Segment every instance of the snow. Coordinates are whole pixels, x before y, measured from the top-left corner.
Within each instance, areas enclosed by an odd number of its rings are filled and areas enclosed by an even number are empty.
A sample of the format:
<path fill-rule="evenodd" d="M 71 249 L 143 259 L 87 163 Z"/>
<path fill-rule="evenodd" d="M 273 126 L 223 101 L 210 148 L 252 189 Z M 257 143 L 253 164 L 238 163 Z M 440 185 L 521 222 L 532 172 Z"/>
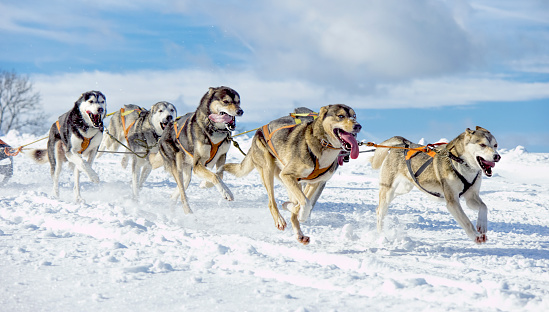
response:
<path fill-rule="evenodd" d="M 201 189 L 197 177 L 191 183 L 187 194 L 194 215 L 184 215 L 180 203 L 173 205 L 169 198 L 175 186 L 173 178 L 162 169 L 155 170 L 146 183 L 138 202 L 131 200 L 131 171 L 120 168 L 121 155 L 109 154 L 99 158 L 93 166 L 101 178 L 101 184 L 93 184 L 85 177 L 81 177 L 83 203 L 73 203 L 72 177 L 67 167 L 61 176 L 60 200 L 52 197 L 49 165 L 39 165 L 19 154 L 14 160 L 14 176 L 0 191 L 0 311 L 291 311 L 549 311 L 549 154 L 528 153 L 523 147 L 501 151 L 502 161 L 496 165 L 493 178 L 483 178 L 481 196 L 489 208 L 488 243 L 475 245 L 446 210 L 443 203 L 429 200 L 417 190 L 396 198 L 389 209 L 384 233 L 378 234 L 375 228 L 378 185 L 378 172 L 371 169 L 367 153 L 341 167 L 331 180 L 302 230 L 311 237 L 311 243 L 304 247 L 294 239 L 291 228 L 283 232 L 276 229 L 267 207 L 267 195 L 256 172 L 243 179 L 226 176 L 225 181 L 235 196 L 235 202 L 226 202 L 215 189 Z M 11 132 L 1 139 L 17 147 L 40 137 Z M 280 204 L 287 198 L 284 188 L 277 182 L 276 196 Z M 236 149 L 230 149 L 229 162 L 241 161 L 242 157 Z M 237 137 L 245 151 L 251 142 L 248 138 Z M 470 218 L 475 221 L 474 212 L 466 209 Z M 46 146 L 44 140 L 32 147 Z M 289 212 L 283 214 L 289 221 Z"/>

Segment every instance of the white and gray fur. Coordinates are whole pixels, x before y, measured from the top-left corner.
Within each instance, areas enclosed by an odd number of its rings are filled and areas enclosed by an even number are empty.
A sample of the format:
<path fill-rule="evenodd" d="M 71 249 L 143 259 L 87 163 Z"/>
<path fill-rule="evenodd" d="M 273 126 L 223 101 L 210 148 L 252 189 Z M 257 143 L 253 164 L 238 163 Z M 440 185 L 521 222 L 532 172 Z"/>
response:
<path fill-rule="evenodd" d="M 106 99 L 105 95 L 98 91 L 89 91 L 82 94 L 76 102 L 71 110 L 59 117 L 59 130 L 56 122 L 51 126 L 47 145 L 47 149 L 38 149 L 30 151 L 33 159 L 40 163 L 44 163 L 49 160 L 53 182 L 53 192 L 56 197 L 59 197 L 59 178 L 62 168 L 63 163 L 68 161 L 70 168 L 74 170 L 74 195 L 77 202 L 83 201 L 80 192 L 80 172 L 84 172 L 92 182 L 99 183 L 99 177 L 96 172 L 92 169 L 92 164 L 96 156 L 98 148 L 102 140 L 103 134 L 103 120 L 106 116 Z M 89 145 L 83 150 L 82 142 L 89 138 Z M 87 156 L 87 161 L 83 159 Z"/>
<path fill-rule="evenodd" d="M 118 142 L 122 142 L 130 148 L 132 153 L 124 148 L 125 155 L 122 160 L 122 165 L 125 169 L 130 159 L 132 162 L 132 193 L 134 198 L 138 198 L 144 183 L 152 170 L 152 166 L 150 160 L 150 156 L 154 157 L 154 154 L 158 153 L 158 141 L 162 135 L 167 125 L 175 120 L 177 113 L 176 107 L 172 104 L 163 100 L 153 105 L 149 111 L 136 105 L 129 104 L 124 106 L 124 111 L 129 113 L 123 117 L 120 110 L 113 114 L 108 128 L 108 132 L 103 141 L 99 150 L 104 151 L 116 152 L 122 145 Z M 126 141 L 124 126 L 121 119 L 124 118 L 128 141 Z"/>
<path fill-rule="evenodd" d="M 381 169 L 380 176 L 379 204 L 377 208 L 377 228 L 380 233 L 383 227 L 383 220 L 387 212 L 389 204 L 396 196 L 408 193 L 415 186 L 432 198 L 444 198 L 448 210 L 471 239 L 478 244 L 486 242 L 487 238 L 487 207 L 479 195 L 482 172 L 487 176 L 491 176 L 493 167 L 501 158 L 497 151 L 497 142 L 494 136 L 487 130 L 481 127 L 476 127 L 476 131 L 468 129 L 447 144 L 436 148 L 436 154 L 429 165 L 414 179 L 406 163 L 405 156 L 406 150 L 378 147 L 371 159 L 373 169 Z M 379 145 L 417 148 L 419 145 L 397 136 L 380 143 Z M 420 152 L 410 159 L 411 170 L 415 173 L 426 161 L 430 161 L 430 155 Z M 464 198 L 468 207 L 479 212 L 476 227 L 471 222 L 464 212 L 460 203 L 460 195 Z"/>

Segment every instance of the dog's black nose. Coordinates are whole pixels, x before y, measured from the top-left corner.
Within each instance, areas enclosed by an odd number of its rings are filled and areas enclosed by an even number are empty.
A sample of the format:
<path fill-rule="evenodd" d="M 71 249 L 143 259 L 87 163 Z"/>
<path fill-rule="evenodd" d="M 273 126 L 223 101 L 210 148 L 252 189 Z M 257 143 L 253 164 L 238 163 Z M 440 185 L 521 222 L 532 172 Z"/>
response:
<path fill-rule="evenodd" d="M 499 154 L 495 154 L 493 158 L 494 158 L 494 162 L 499 162 L 501 160 L 501 156 Z"/>
<path fill-rule="evenodd" d="M 362 126 L 361 125 L 357 123 L 357 124 L 354 125 L 353 130 L 355 132 L 359 132 L 362 128 Z"/>
<path fill-rule="evenodd" d="M 239 116 L 242 116 L 244 112 L 243 110 L 239 108 L 236 113 L 238 117 Z"/>
<path fill-rule="evenodd" d="M 166 117 L 166 121 L 169 122 L 171 122 L 173 120 L 173 116 L 170 115 Z"/>

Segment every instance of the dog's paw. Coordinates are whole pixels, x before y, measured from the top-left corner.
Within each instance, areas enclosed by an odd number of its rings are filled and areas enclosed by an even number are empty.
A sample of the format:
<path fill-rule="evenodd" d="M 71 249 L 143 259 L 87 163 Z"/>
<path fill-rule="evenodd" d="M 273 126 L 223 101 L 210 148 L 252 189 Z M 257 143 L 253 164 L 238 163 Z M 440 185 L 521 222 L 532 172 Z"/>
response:
<path fill-rule="evenodd" d="M 481 234 L 477 236 L 475 240 L 475 243 L 480 244 L 486 243 L 488 239 L 487 238 L 486 234 Z"/>
<path fill-rule="evenodd" d="M 310 242 L 310 238 L 307 236 L 302 235 L 298 235 L 297 238 L 298 242 L 302 243 L 304 245 L 308 245 Z"/>
<path fill-rule="evenodd" d="M 234 199 L 234 197 L 232 193 L 225 184 L 221 183 L 217 186 L 217 187 L 223 198 L 229 201 L 233 201 Z"/>
<path fill-rule="evenodd" d="M 298 215 L 298 220 L 301 222 L 305 222 L 309 218 L 312 208 L 309 201 L 306 202 L 308 203 L 300 208 Z"/>
<path fill-rule="evenodd" d="M 100 181 L 98 174 L 93 171 L 89 172 L 88 176 L 91 181 L 91 182 L 95 183 L 99 183 Z"/>
<path fill-rule="evenodd" d="M 287 225 L 287 224 L 283 217 L 279 215 L 277 220 L 275 221 L 275 225 L 279 230 L 284 231 Z"/>
<path fill-rule="evenodd" d="M 282 209 L 290 212 L 295 214 L 296 213 L 299 206 L 293 202 L 287 201 L 288 202 L 284 202 L 281 206 Z"/>

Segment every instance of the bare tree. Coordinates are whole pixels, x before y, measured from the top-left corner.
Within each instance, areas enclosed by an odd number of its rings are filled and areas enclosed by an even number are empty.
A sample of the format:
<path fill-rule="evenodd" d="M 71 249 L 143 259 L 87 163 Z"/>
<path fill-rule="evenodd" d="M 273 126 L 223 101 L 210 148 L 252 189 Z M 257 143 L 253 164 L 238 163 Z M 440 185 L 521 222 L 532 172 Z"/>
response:
<path fill-rule="evenodd" d="M 0 71 L 0 133 L 6 133 L 12 129 L 34 131 L 43 129 L 46 117 L 40 103 L 40 94 L 33 91 L 33 86 L 28 77 L 19 75 L 12 71 Z"/>

